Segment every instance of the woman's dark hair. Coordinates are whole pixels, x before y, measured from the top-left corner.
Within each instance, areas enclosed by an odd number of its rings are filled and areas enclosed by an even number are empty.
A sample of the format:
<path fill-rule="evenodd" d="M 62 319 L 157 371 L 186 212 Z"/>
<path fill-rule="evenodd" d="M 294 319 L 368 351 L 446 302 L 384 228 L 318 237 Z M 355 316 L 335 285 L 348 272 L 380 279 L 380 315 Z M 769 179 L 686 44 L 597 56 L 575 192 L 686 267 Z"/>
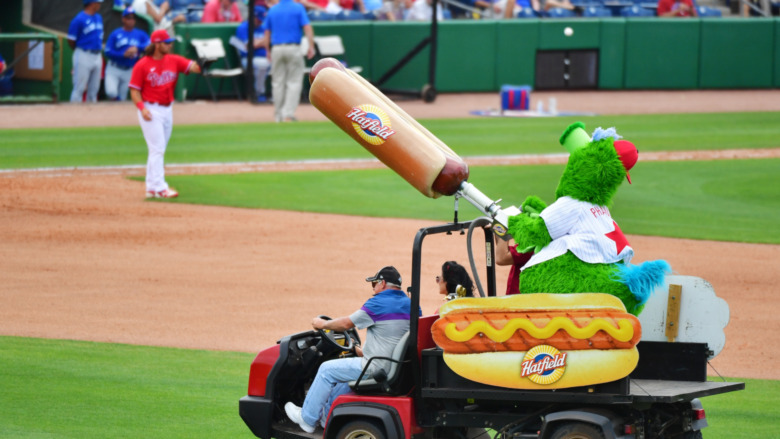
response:
<path fill-rule="evenodd" d="M 474 285 L 466 269 L 455 261 L 447 261 L 442 266 L 442 278 L 446 284 L 446 289 L 448 294 L 456 294 L 456 289 L 458 285 L 462 286 L 466 291 L 466 297 L 473 297 L 472 293 Z"/>

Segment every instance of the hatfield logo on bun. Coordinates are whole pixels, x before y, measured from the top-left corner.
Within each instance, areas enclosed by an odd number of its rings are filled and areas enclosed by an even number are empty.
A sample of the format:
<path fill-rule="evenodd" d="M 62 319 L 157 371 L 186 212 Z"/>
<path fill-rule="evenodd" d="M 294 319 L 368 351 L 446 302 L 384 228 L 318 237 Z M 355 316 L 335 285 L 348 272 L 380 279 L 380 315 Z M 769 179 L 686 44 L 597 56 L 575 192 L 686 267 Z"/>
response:
<path fill-rule="evenodd" d="M 346 117 L 352 121 L 352 125 L 358 135 L 364 140 L 370 144 L 375 145 L 381 145 L 391 136 L 396 132 L 391 128 L 390 119 L 386 112 L 374 105 L 365 104 L 354 107 L 347 113 Z"/>
<path fill-rule="evenodd" d="M 641 325 L 636 317 L 628 313 L 620 300 L 612 295 L 593 293 L 567 294 L 544 294 L 540 293 L 486 298 L 462 298 L 447 303 L 440 308 L 440 317 L 432 326 L 433 341 L 443 350 L 443 359 L 450 369 L 464 378 L 485 384 L 516 389 L 553 389 L 585 386 L 618 380 L 630 374 L 637 365 L 638 353 L 636 346 L 641 337 Z"/>
<path fill-rule="evenodd" d="M 535 383 L 540 384 L 552 384 L 560 379 L 565 371 L 567 353 L 562 353 L 552 346 L 541 345 L 533 348 L 527 352 L 521 365 L 521 377 L 526 377 Z"/>

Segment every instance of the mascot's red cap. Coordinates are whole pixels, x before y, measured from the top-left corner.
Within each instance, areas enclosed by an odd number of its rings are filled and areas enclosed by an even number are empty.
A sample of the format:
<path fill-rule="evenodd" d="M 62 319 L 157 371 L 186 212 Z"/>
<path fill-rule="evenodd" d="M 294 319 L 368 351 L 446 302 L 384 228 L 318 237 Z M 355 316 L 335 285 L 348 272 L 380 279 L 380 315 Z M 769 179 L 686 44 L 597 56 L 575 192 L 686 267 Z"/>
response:
<path fill-rule="evenodd" d="M 638 151 L 632 142 L 625 140 L 616 140 L 614 143 L 614 147 L 619 156 L 619 158 L 626 170 L 626 177 L 630 185 L 631 183 L 630 175 L 628 171 L 635 165 L 638 160 Z"/>

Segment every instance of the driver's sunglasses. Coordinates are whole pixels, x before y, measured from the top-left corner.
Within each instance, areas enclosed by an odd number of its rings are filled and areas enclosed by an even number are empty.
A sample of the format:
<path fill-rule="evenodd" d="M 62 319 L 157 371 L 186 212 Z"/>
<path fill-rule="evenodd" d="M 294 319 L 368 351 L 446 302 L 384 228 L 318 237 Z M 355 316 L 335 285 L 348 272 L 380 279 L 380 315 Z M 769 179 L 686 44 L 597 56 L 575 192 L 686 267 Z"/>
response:
<path fill-rule="evenodd" d="M 377 284 L 381 283 L 381 281 L 379 280 L 377 281 L 373 281 L 371 282 L 372 288 L 375 288 Z"/>

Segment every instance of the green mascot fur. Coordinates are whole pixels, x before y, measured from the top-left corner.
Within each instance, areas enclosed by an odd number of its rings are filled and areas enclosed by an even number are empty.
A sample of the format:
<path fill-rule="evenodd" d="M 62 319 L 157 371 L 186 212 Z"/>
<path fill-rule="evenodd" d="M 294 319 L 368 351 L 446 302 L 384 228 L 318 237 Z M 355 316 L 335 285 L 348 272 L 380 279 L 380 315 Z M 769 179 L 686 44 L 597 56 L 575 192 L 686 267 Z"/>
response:
<path fill-rule="evenodd" d="M 592 140 L 584 130 L 584 124 L 578 122 L 568 127 L 559 141 L 571 154 L 556 191 L 556 201 L 548 207 L 538 197 L 529 196 L 521 207 L 522 214 L 510 218 L 508 230 L 517 244 L 518 250 L 535 251 L 534 255 L 522 269 L 519 288 L 521 293 L 573 293 L 596 292 L 611 294 L 619 298 L 631 314 L 638 315 L 654 289 L 663 284 L 666 273 L 671 271 L 668 263 L 662 260 L 645 262 L 639 265 L 629 264 L 634 252 L 608 209 L 617 190 L 625 177 L 631 183 L 629 172 L 638 159 L 638 152 L 632 143 L 621 139 L 613 128 L 595 130 Z"/>

